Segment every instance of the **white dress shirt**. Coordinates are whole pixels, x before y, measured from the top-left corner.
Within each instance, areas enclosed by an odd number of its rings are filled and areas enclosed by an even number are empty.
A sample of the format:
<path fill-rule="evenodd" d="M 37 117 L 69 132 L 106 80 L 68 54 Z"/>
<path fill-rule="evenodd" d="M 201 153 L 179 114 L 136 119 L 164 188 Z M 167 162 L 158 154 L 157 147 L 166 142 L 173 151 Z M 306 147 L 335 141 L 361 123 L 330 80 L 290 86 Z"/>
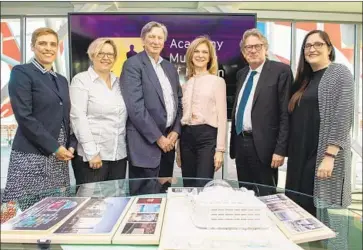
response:
<path fill-rule="evenodd" d="M 254 70 L 250 68 L 249 73 L 248 73 L 241 89 L 239 93 L 238 98 L 236 109 L 235 117 L 236 123 L 237 121 L 237 114 L 242 96 L 244 90 L 250 75 L 253 70 L 257 72 L 253 79 L 253 85 L 244 111 L 243 120 L 243 131 L 252 131 L 252 122 L 251 115 L 252 109 L 253 99 L 258 81 L 261 74 L 262 69 L 264 65 L 265 61 L 259 66 L 259 67 Z"/>
<path fill-rule="evenodd" d="M 127 156 L 125 139 L 126 133 L 125 129 L 127 117 L 126 107 L 121 92 L 118 78 L 112 73 L 110 73 L 111 81 L 111 89 L 109 89 L 103 79 L 101 79 L 91 66 L 89 69 L 76 75 L 72 80 L 70 87 L 71 111 L 70 116 L 71 126 L 78 141 L 77 151 L 80 156 L 83 156 L 83 161 L 89 161 L 99 153 L 102 160 L 113 161 L 122 159 Z"/>
<path fill-rule="evenodd" d="M 159 80 L 162 89 L 164 101 L 165 103 L 167 115 L 167 122 L 166 127 L 170 127 L 173 123 L 175 118 L 176 112 L 175 102 L 174 99 L 174 95 L 170 82 L 161 65 L 163 58 L 159 56 L 159 59 L 157 63 L 156 63 L 154 59 L 148 55 L 154 69 Z"/>

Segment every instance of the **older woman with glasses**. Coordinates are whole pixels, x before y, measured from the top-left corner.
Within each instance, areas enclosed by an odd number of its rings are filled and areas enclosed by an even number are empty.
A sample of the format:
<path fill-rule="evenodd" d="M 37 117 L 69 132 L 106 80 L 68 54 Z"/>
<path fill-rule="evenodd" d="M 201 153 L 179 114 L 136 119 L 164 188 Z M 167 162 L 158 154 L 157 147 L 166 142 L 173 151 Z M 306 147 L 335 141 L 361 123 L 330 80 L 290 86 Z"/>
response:
<path fill-rule="evenodd" d="M 77 184 L 119 179 L 124 179 L 126 171 L 126 159 L 125 126 L 127 118 L 127 113 L 124 101 L 121 93 L 118 79 L 111 71 L 117 57 L 117 48 L 115 44 L 111 39 L 105 38 L 98 38 L 90 44 L 87 52 L 91 61 L 91 65 L 88 70 L 77 74 L 72 80 L 70 88 L 71 108 L 71 125 L 75 135 L 78 140 L 77 153 L 72 163 Z"/>

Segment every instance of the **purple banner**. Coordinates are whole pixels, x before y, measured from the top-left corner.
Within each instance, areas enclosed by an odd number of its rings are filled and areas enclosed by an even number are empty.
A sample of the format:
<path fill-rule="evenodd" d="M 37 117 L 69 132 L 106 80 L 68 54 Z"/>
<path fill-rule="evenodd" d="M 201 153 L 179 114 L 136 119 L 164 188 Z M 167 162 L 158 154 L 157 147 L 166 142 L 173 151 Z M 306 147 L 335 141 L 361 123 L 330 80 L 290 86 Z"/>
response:
<path fill-rule="evenodd" d="M 116 75 L 120 74 L 123 63 L 129 56 L 132 47 L 136 53 L 142 51 L 142 46 L 140 36 L 141 29 L 147 23 L 151 21 L 156 21 L 165 24 L 168 30 L 168 37 L 161 56 L 173 63 L 177 68 L 180 78 L 181 85 L 185 82 L 185 56 L 186 50 L 191 42 L 198 36 L 207 34 L 214 43 L 217 52 L 219 68 L 218 75 L 222 77 L 226 80 L 227 88 L 228 116 L 230 119 L 230 113 L 232 108 L 236 85 L 235 77 L 237 70 L 245 66 L 245 61 L 242 57 L 239 46 L 240 41 L 244 32 L 248 29 L 256 28 L 256 15 L 252 14 L 228 14 L 224 15 L 218 14 L 203 14 L 199 13 L 191 14 L 170 13 L 166 14 L 126 13 L 121 14 L 119 13 L 98 14 L 88 13 L 69 13 L 71 53 L 71 76 L 88 69 L 89 64 L 89 60 L 86 52 L 89 45 L 93 40 L 99 37 L 113 37 L 118 47 L 118 58 L 113 71 Z"/>

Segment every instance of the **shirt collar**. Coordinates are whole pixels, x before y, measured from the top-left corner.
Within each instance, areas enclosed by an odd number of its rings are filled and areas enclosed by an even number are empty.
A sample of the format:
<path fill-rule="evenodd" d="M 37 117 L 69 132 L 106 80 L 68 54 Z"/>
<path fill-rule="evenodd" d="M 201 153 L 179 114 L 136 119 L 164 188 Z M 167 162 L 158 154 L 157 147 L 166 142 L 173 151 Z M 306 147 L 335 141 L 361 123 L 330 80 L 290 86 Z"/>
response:
<path fill-rule="evenodd" d="M 99 78 L 101 77 L 95 72 L 95 71 L 91 65 L 88 69 L 88 72 L 91 78 L 92 82 L 94 82 Z M 113 84 L 117 79 L 117 77 L 111 72 L 110 71 L 111 85 L 112 87 L 113 85 Z"/>
<path fill-rule="evenodd" d="M 159 64 L 162 64 L 160 63 L 164 60 L 163 59 L 160 55 L 158 61 L 159 62 L 155 62 L 154 58 L 152 58 L 146 51 L 146 53 L 148 56 L 152 64 L 155 66 Z"/>
<path fill-rule="evenodd" d="M 33 57 L 31 61 L 32 64 L 40 71 L 41 71 L 42 74 L 49 73 L 56 77 L 57 77 L 56 73 L 54 72 L 53 67 L 49 70 L 45 69 L 43 65 L 42 65 Z"/>
<path fill-rule="evenodd" d="M 253 71 L 250 67 L 250 72 L 255 71 L 259 74 L 261 74 L 263 67 L 266 61 L 265 59 L 264 62 L 258 67 L 254 70 Z"/>

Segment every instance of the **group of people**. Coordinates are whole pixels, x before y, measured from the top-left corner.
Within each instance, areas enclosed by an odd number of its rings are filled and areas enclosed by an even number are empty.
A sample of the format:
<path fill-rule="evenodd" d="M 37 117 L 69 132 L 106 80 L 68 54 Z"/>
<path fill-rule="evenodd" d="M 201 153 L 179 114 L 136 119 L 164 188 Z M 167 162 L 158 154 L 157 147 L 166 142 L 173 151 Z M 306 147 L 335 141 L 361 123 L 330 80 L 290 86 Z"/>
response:
<path fill-rule="evenodd" d="M 146 24 L 140 32 L 144 50 L 130 57 L 124 62 L 120 78 L 111 72 L 118 55 L 117 47 L 113 40 L 108 38 L 98 38 L 90 44 L 87 52 L 91 63 L 88 70 L 75 75 L 69 86 L 65 77 L 53 71 L 52 65 L 56 58 L 59 44 L 57 33 L 48 28 L 37 29 L 32 35 L 32 49 L 35 57 L 30 63 L 15 66 L 12 70 L 9 85 L 10 100 L 18 126 L 12 147 L 7 181 L 2 202 L 25 199 L 24 208 L 32 204 L 26 197 L 51 189 L 66 193 L 70 184 L 68 163 L 71 159 L 77 184 L 126 178 L 127 165 L 130 179 L 162 177 L 172 177 L 175 158 L 181 170 L 185 186 L 201 186 L 214 177 L 214 173 L 222 167 L 226 152 L 227 116 L 226 84 L 223 78 L 217 76 L 218 65 L 216 51 L 211 40 L 206 36 L 201 36 L 192 41 L 186 52 L 187 82 L 181 86 L 177 69 L 160 55 L 169 34 L 165 25 L 153 21 Z M 244 33 L 240 43 L 240 50 L 248 65 L 237 72 L 237 86 L 233 108 L 229 149 L 230 157 L 236 161 L 237 176 L 241 186 L 251 185 L 260 196 L 274 193 L 278 178 L 278 169 L 288 156 L 287 168 L 286 189 L 291 191 L 289 195 L 314 216 L 318 207 L 347 207 L 350 203 L 350 129 L 353 117 L 353 76 L 345 65 L 334 63 L 335 55 L 334 48 L 326 32 L 318 30 L 311 31 L 304 38 L 295 80 L 289 65 L 268 59 L 268 40 L 256 29 L 250 29 Z M 156 184 L 141 180 L 129 187 L 133 194 L 150 192 Z M 304 199 L 300 193 L 311 195 L 315 199 Z M 204 178 L 198 182 L 192 178 Z"/>

